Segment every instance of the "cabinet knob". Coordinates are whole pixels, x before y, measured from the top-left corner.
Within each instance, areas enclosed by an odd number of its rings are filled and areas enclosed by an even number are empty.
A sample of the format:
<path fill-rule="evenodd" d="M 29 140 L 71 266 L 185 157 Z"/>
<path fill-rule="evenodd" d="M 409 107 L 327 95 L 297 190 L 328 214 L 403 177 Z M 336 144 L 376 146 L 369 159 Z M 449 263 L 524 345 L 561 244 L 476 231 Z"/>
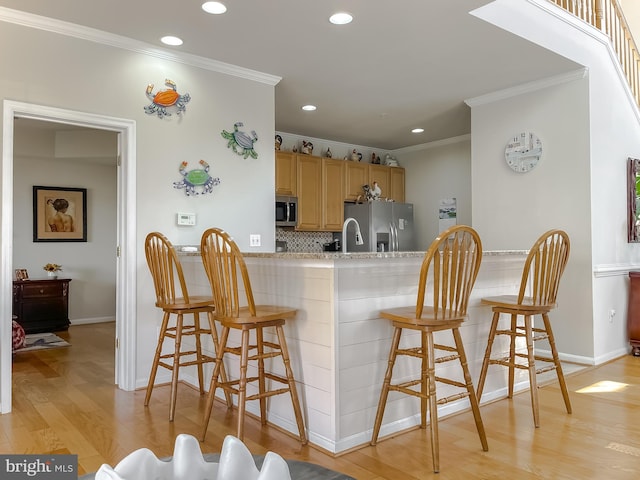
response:
<path fill-rule="evenodd" d="M 39 291 L 41 294 L 44 293 L 44 289 L 40 289 L 40 291 Z"/>

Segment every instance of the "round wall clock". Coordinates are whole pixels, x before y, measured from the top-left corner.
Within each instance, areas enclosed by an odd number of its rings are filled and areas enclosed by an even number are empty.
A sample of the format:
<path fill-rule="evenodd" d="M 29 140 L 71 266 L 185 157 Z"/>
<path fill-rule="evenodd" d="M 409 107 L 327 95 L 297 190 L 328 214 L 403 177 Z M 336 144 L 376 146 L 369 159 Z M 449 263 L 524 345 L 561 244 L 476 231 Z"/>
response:
<path fill-rule="evenodd" d="M 540 140 L 534 133 L 528 132 L 522 132 L 512 138 L 505 148 L 505 158 L 508 166 L 516 172 L 521 173 L 526 173 L 533 169 L 538 163 L 542 154 L 542 144 Z"/>

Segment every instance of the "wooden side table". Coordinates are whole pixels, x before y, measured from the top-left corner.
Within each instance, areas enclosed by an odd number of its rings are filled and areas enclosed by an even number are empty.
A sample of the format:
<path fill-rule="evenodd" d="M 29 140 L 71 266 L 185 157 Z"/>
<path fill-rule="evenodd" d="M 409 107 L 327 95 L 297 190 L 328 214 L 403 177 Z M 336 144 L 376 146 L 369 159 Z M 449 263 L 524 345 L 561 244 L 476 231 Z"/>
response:
<path fill-rule="evenodd" d="M 17 280 L 13 282 L 13 314 L 17 316 L 17 320 L 27 333 L 39 333 L 66 330 L 70 324 L 68 316 L 69 283 L 71 279 L 36 279 L 34 280 Z"/>
<path fill-rule="evenodd" d="M 636 356 L 640 356 L 640 271 L 631 271 L 629 274 L 630 281 L 628 310 L 627 323 L 628 335 L 632 350 L 632 355 Z"/>

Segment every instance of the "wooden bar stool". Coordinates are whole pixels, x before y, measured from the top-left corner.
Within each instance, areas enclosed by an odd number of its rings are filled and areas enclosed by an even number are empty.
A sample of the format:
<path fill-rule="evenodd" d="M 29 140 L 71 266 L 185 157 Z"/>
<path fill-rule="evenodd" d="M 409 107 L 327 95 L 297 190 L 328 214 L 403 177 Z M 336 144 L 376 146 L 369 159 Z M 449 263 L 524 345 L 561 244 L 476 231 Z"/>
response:
<path fill-rule="evenodd" d="M 156 295 L 156 306 L 162 309 L 164 313 L 145 398 L 144 406 L 148 406 L 152 392 L 158 367 L 160 366 L 172 371 L 169 421 L 174 421 L 178 379 L 179 380 L 179 367 L 197 365 L 200 394 L 204 394 L 203 381 L 203 364 L 217 361 L 214 357 L 203 354 L 201 348 L 201 335 L 211 335 L 215 350 L 218 346 L 218 336 L 214 321 L 215 306 L 213 296 L 189 296 L 184 278 L 182 267 L 175 250 L 170 241 L 162 233 L 152 232 L 147 235 L 145 242 L 145 252 L 148 266 L 153 279 Z M 195 350 L 181 350 L 182 340 L 184 336 L 193 336 L 195 340 Z M 162 353 L 165 338 L 174 338 L 174 348 L 172 353 Z M 201 328 L 199 313 L 206 313 L 209 323 L 209 328 Z M 184 314 L 193 314 L 193 324 L 184 324 Z M 170 325 L 171 314 L 178 316 L 175 325 Z M 226 379 L 226 372 L 221 364 L 221 376 Z M 231 397 L 227 396 L 228 405 L 231 406 Z"/>
<path fill-rule="evenodd" d="M 483 450 L 488 451 L 488 444 L 459 329 L 467 316 L 467 305 L 482 259 L 482 246 L 478 234 L 469 226 L 454 226 L 441 233 L 432 243 L 424 256 L 419 279 L 417 301 L 415 305 L 390 309 L 380 312 L 381 317 L 393 321 L 394 334 L 374 425 L 371 445 L 376 445 L 389 392 L 394 391 L 421 398 L 421 427 L 426 428 L 426 412 L 429 411 L 433 465 L 434 472 L 439 472 L 439 446 L 437 405 L 468 397 Z M 399 354 L 421 359 L 421 376 L 415 379 L 404 379 L 399 383 L 392 384 L 393 368 Z M 463 381 L 436 375 L 435 365 L 458 360 L 462 370 Z M 401 335 L 404 329 L 415 330 L 421 333 L 420 346 L 400 348 Z M 436 381 L 458 388 L 458 392 L 443 398 L 436 397 Z M 437 344 L 434 340 L 434 333 L 446 330 L 451 330 L 454 345 Z M 433 304 L 429 306 L 424 305 L 427 287 L 431 288 Z M 435 356 L 441 351 L 446 353 Z"/>
<path fill-rule="evenodd" d="M 255 305 L 248 272 L 242 255 L 233 239 L 225 232 L 216 228 L 210 228 L 203 233 L 201 244 L 201 253 L 206 272 L 210 281 L 216 305 L 216 318 L 222 325 L 220 345 L 208 395 L 201 439 L 205 439 L 217 387 L 221 387 L 226 392 L 238 395 L 237 439 L 243 440 L 246 402 L 250 400 L 259 400 L 261 422 L 263 426 L 267 423 L 266 408 L 266 399 L 272 396 L 286 393 L 290 394 L 301 443 L 306 444 L 307 440 L 303 419 L 283 329 L 286 319 L 295 318 L 296 310 L 291 308 L 269 305 Z M 225 354 L 235 355 L 240 357 L 239 379 L 227 381 L 221 374 Z M 281 357 L 287 377 L 265 371 L 265 359 Z M 227 345 L 230 329 L 241 330 L 241 345 L 236 347 Z M 246 298 L 246 306 L 240 306 L 238 281 L 242 281 Z M 273 326 L 278 340 L 266 341 L 264 330 Z M 257 376 L 253 377 L 248 376 L 248 361 L 257 362 Z M 257 383 L 257 393 L 251 395 L 247 394 L 247 385 L 253 382 Z M 250 331 L 255 331 L 255 337 L 252 344 L 250 338 Z M 283 387 L 271 388 L 271 381 Z"/>
<path fill-rule="evenodd" d="M 501 365 L 509 368 L 508 379 L 508 399 L 513 397 L 515 368 L 528 370 L 529 374 L 531 400 L 535 427 L 539 427 L 539 412 L 536 375 L 548 371 L 555 370 L 557 375 L 567 412 L 571 414 L 571 405 L 549 318 L 549 312 L 556 307 L 556 299 L 560 281 L 569 257 L 570 243 L 568 235 L 562 230 L 551 230 L 544 233 L 535 243 L 529 253 L 525 262 L 518 295 L 506 295 L 482 298 L 482 304 L 492 305 L 493 317 L 477 390 L 479 402 L 482 395 L 489 365 Z M 492 347 L 496 335 L 505 335 L 511 338 L 508 355 L 501 354 L 499 358 L 492 358 Z M 534 341 L 547 340 L 550 346 L 552 359 L 534 354 Z M 497 329 L 501 313 L 510 315 L 510 326 L 506 329 Z M 525 338 L 527 354 L 517 352 L 516 338 Z M 544 324 L 543 328 L 534 328 L 533 319 L 534 315 L 541 315 Z M 537 368 L 536 361 L 541 362 L 544 366 Z M 530 287 L 532 296 L 525 296 Z M 522 323 L 517 322 L 520 316 L 524 317 Z"/>

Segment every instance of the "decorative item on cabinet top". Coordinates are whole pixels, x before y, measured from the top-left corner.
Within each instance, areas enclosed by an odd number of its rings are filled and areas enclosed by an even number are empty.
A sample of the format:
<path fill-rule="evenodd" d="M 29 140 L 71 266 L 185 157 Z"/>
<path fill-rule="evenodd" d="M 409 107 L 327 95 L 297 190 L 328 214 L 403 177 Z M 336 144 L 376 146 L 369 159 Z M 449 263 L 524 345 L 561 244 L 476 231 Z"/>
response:
<path fill-rule="evenodd" d="M 192 169 L 187 171 L 186 168 L 189 162 L 183 161 L 179 167 L 179 171 L 183 178 L 181 181 L 173 182 L 174 189 L 184 189 L 185 194 L 188 196 L 210 193 L 212 192 L 214 186 L 220 184 L 220 179 L 209 175 L 210 165 L 202 159 L 198 162 L 203 168 Z"/>
<path fill-rule="evenodd" d="M 235 122 L 233 132 L 229 132 L 224 129 L 221 133 L 222 137 L 228 140 L 227 147 L 232 149 L 236 153 L 242 156 L 246 159 L 250 156 L 257 160 L 258 154 L 254 149 L 254 143 L 258 141 L 258 137 L 256 131 L 252 130 L 250 135 L 243 131 L 240 131 L 239 128 L 244 126 L 243 122 Z"/>
<path fill-rule="evenodd" d="M 313 147 L 314 149 L 313 143 L 309 141 L 303 140 L 302 143 L 302 153 L 305 154 L 312 155 L 313 153 Z"/>
<path fill-rule="evenodd" d="M 277 151 L 281 150 L 281 146 L 283 141 L 281 136 L 278 134 L 276 134 L 275 137 L 275 150 Z"/>
<path fill-rule="evenodd" d="M 144 107 L 145 114 L 156 114 L 160 118 L 172 115 L 167 109 L 173 109 L 179 115 L 186 110 L 186 105 L 191 99 L 190 95 L 186 93 L 182 95 L 177 92 L 176 83 L 169 79 L 166 79 L 164 84 L 170 88 L 153 93 L 154 84 L 148 84 L 146 90 L 146 94 L 152 103 Z"/>

